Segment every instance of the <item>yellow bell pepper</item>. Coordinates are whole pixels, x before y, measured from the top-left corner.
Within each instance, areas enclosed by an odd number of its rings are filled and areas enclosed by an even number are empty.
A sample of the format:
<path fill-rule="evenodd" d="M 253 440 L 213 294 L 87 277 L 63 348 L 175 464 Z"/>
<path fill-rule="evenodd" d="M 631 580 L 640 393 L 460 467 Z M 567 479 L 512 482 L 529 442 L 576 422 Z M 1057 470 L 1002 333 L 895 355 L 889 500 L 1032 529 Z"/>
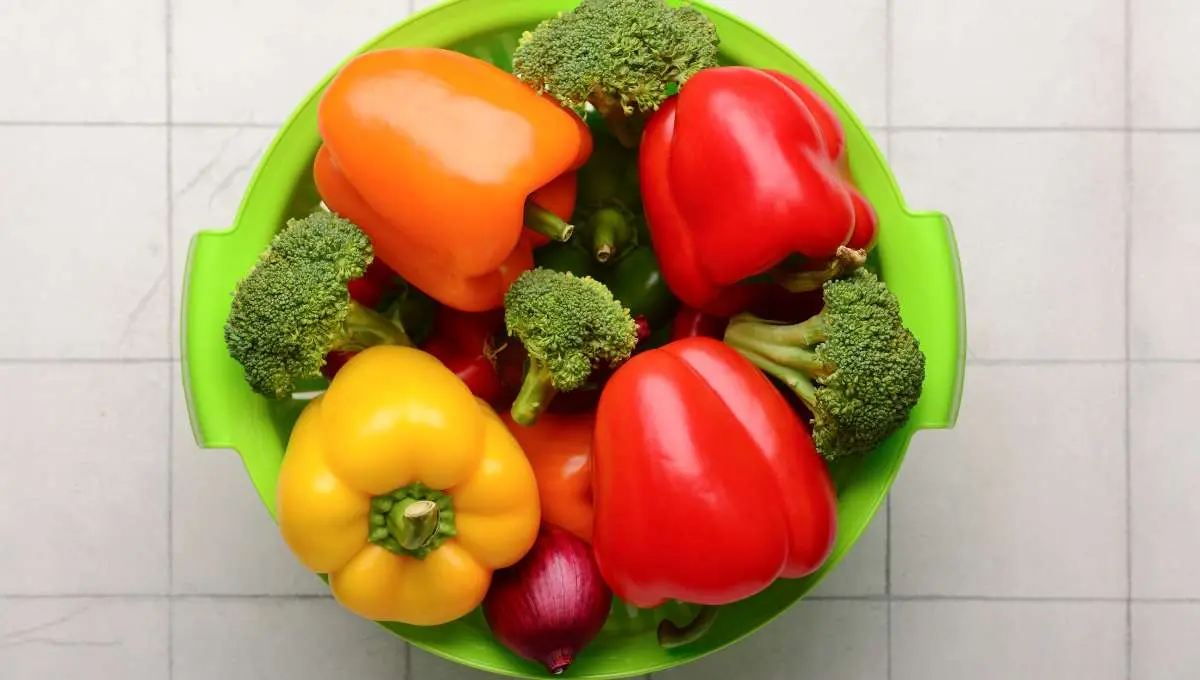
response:
<path fill-rule="evenodd" d="M 328 574 L 333 595 L 345 608 L 367 619 L 436 626 L 462 617 L 480 604 L 489 588 L 493 571 L 514 564 L 533 547 L 541 517 L 536 478 L 521 448 L 491 407 L 474 397 L 465 384 L 432 355 L 406 346 L 378 346 L 359 353 L 340 370 L 325 393 L 306 406 L 294 427 L 278 477 L 277 514 L 283 538 L 300 562 L 315 572 Z"/>

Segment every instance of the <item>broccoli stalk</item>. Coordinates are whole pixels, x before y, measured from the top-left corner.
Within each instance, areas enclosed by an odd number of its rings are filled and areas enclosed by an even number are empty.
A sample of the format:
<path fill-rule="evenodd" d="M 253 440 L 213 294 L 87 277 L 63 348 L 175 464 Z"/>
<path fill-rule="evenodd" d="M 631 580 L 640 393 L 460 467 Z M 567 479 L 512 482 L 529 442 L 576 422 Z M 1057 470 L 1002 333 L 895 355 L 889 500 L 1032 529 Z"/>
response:
<path fill-rule="evenodd" d="M 331 213 L 320 210 L 304 218 L 289 220 L 235 289 L 224 335 L 230 355 L 243 366 L 246 381 L 255 392 L 274 399 L 290 396 L 297 380 L 319 378 L 327 356 L 333 351 L 352 352 L 383 344 L 412 346 L 412 342 L 398 318 L 387 317 L 352 300 L 347 283 L 363 276 L 375 256 L 369 238 L 352 223 Z"/>
<path fill-rule="evenodd" d="M 627 148 L 638 147 L 645 114 L 657 109 L 671 93 L 671 86 L 681 85 L 699 70 L 717 65 L 719 38 L 716 28 L 706 16 L 689 5 L 673 7 L 663 0 L 581 0 L 575 9 L 540 23 L 533 31 L 524 33 L 513 56 L 513 73 L 532 87 L 553 97 L 569 108 L 580 110 L 589 102 L 603 117 L 614 136 Z"/>
<path fill-rule="evenodd" d="M 813 438 L 818 450 L 828 460 L 866 455 L 903 425 L 921 393 L 925 371 L 925 357 L 916 338 L 903 324 L 896 298 L 869 269 L 860 268 L 845 277 L 827 282 L 823 288 L 823 311 L 801 323 L 786 325 L 744 313 L 731 319 L 724 341 L 765 372 L 781 381 L 803 401 L 812 414 Z"/>
<path fill-rule="evenodd" d="M 508 333 L 521 341 L 528 355 L 528 361 L 520 391 L 511 408 L 513 421 L 526 426 L 534 424 L 558 393 L 571 391 L 582 387 L 600 363 L 615 365 L 630 357 L 638 339 L 637 325 L 626 307 L 616 300 L 608 288 L 594 278 L 542 268 L 525 271 L 510 287 L 505 298 L 505 320 Z"/>

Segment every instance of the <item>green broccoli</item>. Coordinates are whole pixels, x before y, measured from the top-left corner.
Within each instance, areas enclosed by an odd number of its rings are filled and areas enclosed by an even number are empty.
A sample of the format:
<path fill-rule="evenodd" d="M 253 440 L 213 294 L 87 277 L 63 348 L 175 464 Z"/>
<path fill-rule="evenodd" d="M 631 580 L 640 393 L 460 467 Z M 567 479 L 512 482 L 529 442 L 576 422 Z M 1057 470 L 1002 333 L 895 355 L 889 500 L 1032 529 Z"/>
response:
<path fill-rule="evenodd" d="M 362 276 L 375 257 L 369 238 L 351 222 L 322 210 L 303 218 L 292 220 L 275 236 L 245 278 L 236 287 L 224 334 L 230 355 L 243 366 L 246 381 L 255 392 L 274 399 L 290 396 L 297 380 L 319 378 L 328 353 L 335 351 L 351 352 L 382 344 L 412 345 L 411 340 L 400 323 L 352 300 L 347 283 Z"/>
<path fill-rule="evenodd" d="M 630 357 L 637 342 L 637 325 L 626 307 L 616 300 L 607 286 L 592 278 L 538 267 L 525 272 L 510 287 L 505 298 L 505 322 L 509 334 L 521 341 L 528 355 L 528 363 L 520 391 L 511 408 L 513 421 L 527 426 L 534 424 L 558 393 L 571 391 L 582 387 L 600 363 L 615 365 Z"/>
<path fill-rule="evenodd" d="M 544 21 L 523 36 L 514 53 L 513 74 L 539 91 L 547 93 L 571 109 L 582 110 L 588 101 L 603 116 L 613 134 L 627 147 L 637 147 L 645 114 L 658 108 L 671 92 L 670 87 L 683 84 L 698 71 L 717 65 L 719 38 L 715 25 L 703 14 L 692 6 L 673 7 L 663 0 L 582 0 L 574 10 Z"/>
<path fill-rule="evenodd" d="M 903 324 L 896 298 L 871 270 L 862 267 L 843 278 L 832 280 L 823 285 L 823 311 L 801 323 L 787 325 L 744 314 L 733 317 L 726 331 L 725 342 L 796 393 L 812 413 L 813 437 L 817 448 L 827 460 L 865 455 L 902 426 L 921 394 L 925 372 L 925 357 L 916 338 Z"/>

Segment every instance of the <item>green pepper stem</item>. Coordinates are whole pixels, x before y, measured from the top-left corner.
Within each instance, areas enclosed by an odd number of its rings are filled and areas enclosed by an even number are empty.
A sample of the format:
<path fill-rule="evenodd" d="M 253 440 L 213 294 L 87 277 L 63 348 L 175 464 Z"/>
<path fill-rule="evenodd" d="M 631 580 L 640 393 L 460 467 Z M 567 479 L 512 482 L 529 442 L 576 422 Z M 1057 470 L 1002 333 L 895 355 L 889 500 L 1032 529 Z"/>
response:
<path fill-rule="evenodd" d="M 636 244 L 636 232 L 626 214 L 618 208 L 612 207 L 606 207 L 596 211 L 589 220 L 588 225 L 592 239 L 593 252 L 597 260 L 602 263 L 607 263 L 617 254 L 632 245 Z"/>
<path fill-rule="evenodd" d="M 430 488 L 417 482 L 372 499 L 368 533 L 369 541 L 399 555 L 423 559 L 449 538 L 456 535 L 455 513 L 452 498 L 444 492 Z"/>
<path fill-rule="evenodd" d="M 557 390 L 553 384 L 553 377 L 550 371 L 540 363 L 531 359 L 519 392 L 511 408 L 510 414 L 515 422 L 524 426 L 532 426 L 546 409 L 557 394 Z"/>
<path fill-rule="evenodd" d="M 710 630 L 715 621 L 718 611 L 716 607 L 707 605 L 702 607 L 692 621 L 682 627 L 678 626 L 668 619 L 664 619 L 658 627 L 657 636 L 658 642 L 664 649 L 670 649 L 695 642 Z"/>
<path fill-rule="evenodd" d="M 415 346 L 402 324 L 351 299 L 343 325 L 341 337 L 334 344 L 332 351 L 361 351 L 376 345 L 388 345 Z"/>
<path fill-rule="evenodd" d="M 867 260 L 867 252 L 861 249 L 857 250 L 841 246 L 823 269 L 797 271 L 782 266 L 770 272 L 777 284 L 792 293 L 801 293 L 819 290 L 829 281 L 843 276 L 865 265 Z"/>
<path fill-rule="evenodd" d="M 556 241 L 566 242 L 573 236 L 575 229 L 574 225 L 568 223 L 552 212 L 528 200 L 525 205 L 524 216 L 524 223 L 527 228 L 544 235 Z"/>
<path fill-rule="evenodd" d="M 439 512 L 436 504 L 428 500 L 420 500 L 405 504 L 396 504 L 388 514 L 388 524 L 392 534 L 403 548 L 414 551 L 418 550 L 431 540 L 438 527 Z"/>

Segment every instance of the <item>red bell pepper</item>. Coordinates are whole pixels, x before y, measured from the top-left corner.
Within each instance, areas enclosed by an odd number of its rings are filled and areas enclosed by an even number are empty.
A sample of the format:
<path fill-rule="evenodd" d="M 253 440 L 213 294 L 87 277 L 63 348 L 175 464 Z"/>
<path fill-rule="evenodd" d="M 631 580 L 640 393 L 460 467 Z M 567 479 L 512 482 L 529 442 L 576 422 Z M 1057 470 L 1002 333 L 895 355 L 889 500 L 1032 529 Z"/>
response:
<path fill-rule="evenodd" d="M 703 605 L 726 604 L 757 594 L 778 578 L 804 577 L 819 568 L 831 552 L 837 528 L 836 489 L 802 421 L 773 386 L 752 364 L 722 342 L 697 336 L 634 356 L 617 370 L 600 396 L 593 445 L 594 548 L 604 578 L 620 598 L 638 607 L 654 607 L 672 599 Z"/>
<path fill-rule="evenodd" d="M 722 339 L 730 318 L 708 314 L 692 308 L 684 306 L 678 310 L 672 324 L 671 340 L 677 340 L 694 337 L 708 337 L 718 339 Z"/>
<path fill-rule="evenodd" d="M 496 339 L 503 330 L 503 309 L 477 313 L 462 312 L 448 306 L 439 306 L 435 314 L 433 335 L 420 347 L 439 360 L 465 383 L 474 395 L 495 407 L 508 393 L 500 378 L 496 364 Z"/>
<path fill-rule="evenodd" d="M 399 282 L 398 276 L 380 259 L 376 258 L 369 265 L 363 277 L 349 281 L 348 288 L 352 299 L 372 309 L 378 308 L 386 293 L 395 288 Z"/>
<path fill-rule="evenodd" d="M 870 249 L 878 229 L 876 213 L 850 180 L 844 132 L 832 109 L 797 79 L 775 71 L 733 66 L 707 69 L 696 74 L 647 121 L 639 156 L 639 168 L 646 218 L 666 282 L 682 303 L 716 315 L 730 315 L 749 307 L 759 285 L 748 285 L 746 280 L 796 266 L 797 255 L 802 269 L 822 269 L 837 263 L 842 252 Z"/>

